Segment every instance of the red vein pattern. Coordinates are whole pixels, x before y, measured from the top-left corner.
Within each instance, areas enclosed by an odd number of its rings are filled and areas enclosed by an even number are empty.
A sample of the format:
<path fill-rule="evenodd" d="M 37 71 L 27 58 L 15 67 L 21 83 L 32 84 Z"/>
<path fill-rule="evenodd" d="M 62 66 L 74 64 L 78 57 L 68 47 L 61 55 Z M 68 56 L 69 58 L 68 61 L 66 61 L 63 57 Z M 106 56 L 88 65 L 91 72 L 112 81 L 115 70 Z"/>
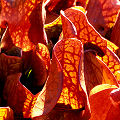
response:
<path fill-rule="evenodd" d="M 54 52 L 53 54 L 51 68 L 51 70 L 47 81 L 46 82 L 46 83 L 43 89 L 39 95 L 39 93 L 34 97 L 31 108 L 31 117 L 34 117 L 46 114 L 52 110 L 52 109 L 56 104 L 58 99 L 59 99 L 61 91 L 62 91 L 62 82 L 63 78 L 61 65 L 60 64 Z M 53 75 L 54 73 L 54 77 Z"/>
<path fill-rule="evenodd" d="M 107 47 L 105 56 L 101 57 L 99 57 L 108 67 L 114 75 L 118 81 L 119 83 L 120 81 L 120 61 L 116 54 L 113 52 L 108 48 Z"/>
<path fill-rule="evenodd" d="M 85 79 L 88 92 L 89 93 L 91 89 L 95 87 L 96 85 L 103 84 L 115 85 L 118 86 L 117 80 L 116 80 L 114 76 L 110 70 L 105 64 L 104 62 L 99 59 L 93 54 L 90 52 L 85 52 L 84 61 L 85 62 L 84 66 L 86 67 L 84 67 L 85 71 L 84 69 L 85 75 Z"/>
<path fill-rule="evenodd" d="M 79 76 L 79 64 L 81 60 L 81 58 L 83 54 L 82 49 L 83 51 L 82 43 L 78 40 L 74 38 L 72 39 L 68 38 L 60 41 L 55 45 L 54 50 L 58 59 L 60 62 L 62 66 L 64 75 L 63 86 L 62 92 L 60 97 L 58 101 L 58 103 L 64 103 L 64 104 L 69 106 L 69 109 L 78 109 L 84 107 L 85 107 L 84 95 L 83 90 L 80 85 Z M 82 67 L 81 65 L 80 67 Z"/>
<path fill-rule="evenodd" d="M 73 23 L 65 16 L 63 11 L 61 11 L 62 27 L 64 28 L 63 31 L 63 37 L 64 39 L 69 38 L 75 38 L 77 34 L 77 31 Z M 69 36 L 69 37 L 68 38 L 68 36 Z"/>
<path fill-rule="evenodd" d="M 20 73 L 14 74 L 8 76 L 6 81 L 5 84 L 3 92 L 3 98 L 7 101 L 7 105 L 9 105 L 14 111 L 16 116 L 22 117 L 23 114 L 24 118 L 29 118 L 38 116 L 46 114 L 55 106 L 60 95 L 62 88 L 62 80 L 63 78 L 62 73 L 62 69 L 60 64 L 55 55 L 53 55 L 52 59 L 52 63 L 50 69 L 50 71 L 46 82 L 44 87 L 43 87 L 42 91 L 41 91 L 35 95 L 34 95 L 25 87 L 21 84 L 19 80 L 20 80 L 21 75 Z M 53 75 L 54 73 L 54 77 Z"/>
<path fill-rule="evenodd" d="M 15 74 L 13 74 L 7 77 L 7 78 L 3 91 L 3 96 L 6 101 L 7 101 L 7 105 L 9 105 L 13 110 L 16 116 L 22 116 L 22 110 L 23 112 L 24 114 L 24 110 L 25 108 L 28 113 L 30 111 L 28 111 L 30 108 L 30 104 L 33 98 L 33 97 L 32 93 L 23 86 L 19 81 L 21 74 L 19 73 Z"/>
<path fill-rule="evenodd" d="M 48 48 L 43 44 L 39 43 L 36 47 L 36 48 L 35 52 L 36 50 L 40 55 L 45 63 L 47 71 L 48 69 L 49 71 L 50 65 L 50 54 Z"/>
<path fill-rule="evenodd" d="M 34 44 L 37 44 L 38 42 L 46 44 L 45 37 L 44 39 L 45 35 L 43 25 L 43 18 L 42 1 L 38 0 L 33 1 L 35 0 L 29 1 L 30 0 L 22 1 L 24 0 L 11 2 L 3 0 L 1 1 L 2 9 L 0 17 L 2 23 L 1 24 L 5 21 L 8 23 L 10 34 L 13 42 L 16 46 L 20 47 L 25 51 L 26 51 L 30 50 L 34 48 Z M 38 17 L 39 15 L 39 19 L 35 19 Z M 36 31 L 37 29 L 37 33 Z M 42 34 L 39 34 L 40 33 Z"/>
<path fill-rule="evenodd" d="M 108 30 L 109 28 L 110 30 L 111 26 L 112 28 L 117 18 L 118 12 L 120 8 L 120 5 L 117 4 L 119 4 L 119 0 L 118 1 L 116 0 L 89 0 L 89 2 L 86 9 L 87 9 L 87 16 L 89 21 L 95 28 L 100 34 L 104 36 Z"/>
<path fill-rule="evenodd" d="M 78 9 L 74 8 L 70 8 L 64 11 L 66 17 L 73 23 L 76 28 L 77 32 L 77 37 L 76 35 L 77 39 L 79 39 L 84 44 L 89 42 L 96 45 L 101 48 L 101 51 L 102 49 L 105 54 L 105 50 L 107 46 L 107 43 L 104 38 L 101 37 L 99 33 L 97 33 L 97 32 L 88 21 L 85 13 Z M 67 28 L 62 28 L 65 29 Z M 69 39 L 69 36 L 68 37 Z"/>

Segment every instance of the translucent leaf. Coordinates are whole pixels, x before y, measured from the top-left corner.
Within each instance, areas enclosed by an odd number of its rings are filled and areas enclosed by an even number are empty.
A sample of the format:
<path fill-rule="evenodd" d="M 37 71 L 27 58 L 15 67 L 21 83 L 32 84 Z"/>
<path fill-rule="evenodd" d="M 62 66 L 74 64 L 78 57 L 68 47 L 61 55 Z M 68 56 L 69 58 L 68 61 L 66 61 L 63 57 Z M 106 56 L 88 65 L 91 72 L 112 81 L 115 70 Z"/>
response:
<path fill-rule="evenodd" d="M 24 51 L 28 51 L 34 48 L 34 44 L 36 45 L 38 42 L 46 44 L 46 39 L 44 29 L 43 27 L 44 19 L 43 17 L 45 13 L 43 13 L 44 9 L 43 11 L 42 2 L 40 0 L 32 1 L 27 0 L 25 1 L 21 0 L 17 1 L 10 1 L 2 0 L 1 3 L 2 8 L 0 17 L 1 21 L 1 26 L 5 20 L 7 22 L 10 34 L 11 37 L 13 42 L 17 47 L 21 47 Z M 42 34 L 39 34 L 40 33 Z"/>
<path fill-rule="evenodd" d="M 112 28 L 116 20 L 118 13 L 118 12 L 120 8 L 120 4 L 119 0 L 89 0 L 89 2 L 86 9 L 87 9 L 87 16 L 89 21 L 101 35 L 105 36 L 106 32 L 111 28 Z"/>
<path fill-rule="evenodd" d="M 76 36 L 83 44 L 87 43 L 91 43 L 97 46 L 105 53 L 106 47 L 107 47 L 107 43 L 105 39 L 100 36 L 100 35 L 92 26 L 88 21 L 85 13 L 83 12 L 85 11 L 82 11 L 73 7 L 74 8 L 70 8 L 64 11 L 64 15 L 73 23 L 77 31 L 77 35 Z M 62 28 L 65 29 L 67 28 Z M 69 36 L 68 37 L 69 39 Z"/>
<path fill-rule="evenodd" d="M 107 66 L 99 59 L 93 54 L 90 52 L 85 52 L 84 61 L 85 62 L 84 67 L 85 65 L 84 69 L 85 75 L 86 84 L 88 92 L 89 93 L 91 89 L 100 84 L 107 84 L 119 86 L 118 85 L 117 81 L 114 76 Z"/>
<path fill-rule="evenodd" d="M 120 61 L 117 55 L 108 48 L 107 47 L 105 56 L 101 57 L 97 57 L 99 58 L 105 63 L 114 75 L 119 83 L 120 81 Z"/>
<path fill-rule="evenodd" d="M 110 92 L 118 87 L 115 87 L 117 86 L 103 84 L 103 85 L 96 86 L 96 87 L 91 90 L 90 97 L 89 97 L 91 109 L 91 116 L 90 120 L 115 120 L 120 119 L 119 112 L 119 108 L 113 106 L 113 105 L 110 99 Z"/>
<path fill-rule="evenodd" d="M 62 73 L 62 69 L 60 64 L 56 56 L 54 55 L 53 55 L 51 67 L 47 80 L 42 90 L 35 95 L 32 94 L 26 87 L 21 84 L 20 79 L 21 75 L 20 73 L 14 74 L 8 76 L 6 81 L 5 84 L 3 91 L 3 97 L 5 101 L 6 99 L 7 105 L 8 105 L 14 110 L 15 114 L 15 116 L 17 116 L 21 118 L 23 117 L 28 118 L 34 117 L 46 114 L 55 106 L 60 95 L 62 88 L 62 82 L 63 78 Z M 53 75 L 54 73 L 54 77 Z"/>
<path fill-rule="evenodd" d="M 19 72 L 21 72 L 22 68 L 22 61 L 20 57 L 12 56 L 8 56 L 3 53 L 1 54 L 0 55 L 0 75 L 1 79 L 5 79 L 8 75 L 13 74 Z"/>
<path fill-rule="evenodd" d="M 84 107 L 85 107 L 86 112 L 88 110 L 89 112 L 88 108 L 89 104 L 87 100 L 86 87 L 84 81 L 83 64 L 83 48 L 82 43 L 78 40 L 74 38 L 64 39 L 60 41 L 55 45 L 54 50 L 58 59 L 60 62 L 62 66 L 63 70 L 64 78 L 63 83 L 63 87 L 61 95 L 58 101 L 58 103 L 62 104 L 65 106 L 62 108 L 60 107 L 59 109 L 65 110 L 68 109 L 68 110 L 75 109 L 80 109 Z M 87 116 L 88 117 L 89 117 L 88 113 Z M 64 107 L 67 106 L 67 108 Z"/>

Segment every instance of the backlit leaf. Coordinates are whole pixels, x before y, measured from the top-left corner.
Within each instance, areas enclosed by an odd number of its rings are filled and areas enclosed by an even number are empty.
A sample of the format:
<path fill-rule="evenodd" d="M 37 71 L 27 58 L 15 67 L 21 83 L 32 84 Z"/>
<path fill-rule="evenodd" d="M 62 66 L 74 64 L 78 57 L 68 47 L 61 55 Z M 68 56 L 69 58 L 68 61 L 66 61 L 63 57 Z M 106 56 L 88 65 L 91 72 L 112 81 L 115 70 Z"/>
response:
<path fill-rule="evenodd" d="M 5 79 L 8 75 L 13 74 L 19 72 L 21 72 L 22 67 L 21 64 L 22 66 L 22 61 L 20 57 L 12 56 L 8 56 L 3 53 L 1 54 L 0 55 L 0 75 L 1 79 Z"/>
<path fill-rule="evenodd" d="M 115 120 L 120 119 L 119 112 L 120 108 L 118 107 L 114 107 L 110 99 L 110 92 L 118 87 L 111 85 L 107 85 L 109 84 L 105 85 L 104 84 L 102 85 L 97 86 L 91 90 L 90 97 L 89 97 L 91 109 L 91 116 L 90 120 Z"/>
<path fill-rule="evenodd" d="M 31 117 L 37 117 L 35 116 L 45 115 L 52 110 L 52 109 L 56 104 L 62 90 L 63 77 L 61 65 L 60 64 L 55 53 L 53 53 L 52 62 L 50 71 L 49 76 L 41 92 L 36 95 L 35 96 L 32 103 L 31 108 Z"/>
<path fill-rule="evenodd" d="M 113 52 L 108 48 L 107 47 L 105 56 L 101 57 L 97 57 L 99 58 L 105 63 L 114 75 L 119 83 L 120 81 L 120 61 L 116 54 Z"/>
<path fill-rule="evenodd" d="M 97 45 L 105 54 L 105 48 L 106 50 L 107 43 L 104 38 L 103 39 L 100 35 L 92 26 L 88 21 L 85 13 L 80 10 L 73 7 L 74 8 L 70 8 L 64 11 L 65 16 L 73 23 L 76 28 L 77 32 L 77 36 L 76 36 L 83 44 L 87 43 L 91 43 Z M 65 29 L 67 28 L 62 28 Z M 69 39 L 69 36 L 68 37 Z"/>
<path fill-rule="evenodd" d="M 7 106 L 8 104 L 13 110 L 15 114 L 15 116 L 16 116 L 21 118 L 22 116 L 22 112 L 24 115 L 24 111 L 28 112 L 27 113 L 28 115 L 30 111 L 29 110 L 31 106 L 30 105 L 32 101 L 33 97 L 32 93 L 26 88 L 23 86 L 19 80 L 21 76 L 21 74 L 19 73 L 15 74 L 13 74 L 7 77 L 3 91 L 3 96 L 4 100 L 8 101 L 7 102 Z"/>
<path fill-rule="evenodd" d="M 85 52 L 84 61 L 85 62 L 84 67 L 85 65 L 84 69 L 85 75 L 86 84 L 88 92 L 89 93 L 91 89 L 97 85 L 102 84 L 107 84 L 114 85 L 118 86 L 118 85 L 117 81 L 112 73 L 106 65 L 99 59 L 93 54 L 90 52 Z"/>
<path fill-rule="evenodd" d="M 86 9 L 87 9 L 87 16 L 89 21 L 102 36 L 105 36 L 106 32 L 112 27 L 113 27 L 114 24 L 116 20 L 118 12 L 120 8 L 120 4 L 119 0 L 89 0 L 89 2 Z"/>
<path fill-rule="evenodd" d="M 25 72 L 25 74 L 28 70 L 32 69 L 35 80 L 32 80 L 34 85 L 36 86 L 43 85 L 45 82 L 49 73 L 50 65 L 50 56 L 49 52 L 47 48 L 44 44 L 39 43 L 36 47 L 37 48 L 31 51 L 25 52 L 22 53 L 23 67 L 23 72 Z"/>
<path fill-rule="evenodd" d="M 22 1 L 16 1 L 11 2 L 9 1 L 3 0 L 1 1 L 2 9 L 0 17 L 2 23 L 1 24 L 5 21 L 7 22 L 10 34 L 13 42 L 17 47 L 21 47 L 24 51 L 26 51 L 30 50 L 34 48 L 34 44 L 41 43 L 47 44 L 46 43 L 45 33 L 44 30 L 43 25 L 44 21 L 43 14 L 46 14 L 44 13 L 43 12 L 42 1 L 38 0 L 33 1 L 25 0 L 27 1 L 20 0 Z M 15 5 L 14 3 L 15 2 Z M 40 33 L 42 34 L 39 34 Z"/>
<path fill-rule="evenodd" d="M 54 50 L 58 59 L 60 62 L 62 66 L 64 75 L 63 86 L 62 92 L 60 97 L 58 101 L 58 103 L 60 103 L 66 106 L 68 106 L 68 108 L 64 108 L 63 106 L 62 110 L 71 109 L 79 109 L 85 107 L 86 111 L 88 108 L 86 92 L 86 86 L 84 84 L 84 75 L 82 67 L 83 67 L 83 48 L 82 43 L 78 40 L 74 38 L 68 39 L 64 39 L 60 41 L 55 45 Z M 61 109 L 61 108 L 62 107 L 58 108 Z"/>
<path fill-rule="evenodd" d="M 8 76 L 6 81 L 5 84 L 3 91 L 3 97 L 5 101 L 6 99 L 7 105 L 8 105 L 12 108 L 15 113 L 15 117 L 16 116 L 20 118 L 25 117 L 25 118 L 29 118 L 39 116 L 45 114 L 47 114 L 56 104 L 61 92 L 62 88 L 62 80 L 63 78 L 62 73 L 62 69 L 60 64 L 56 56 L 57 55 L 53 55 L 52 62 L 50 69 L 49 75 L 45 84 L 42 90 L 43 91 L 41 91 L 35 95 L 32 94 L 26 87 L 21 84 L 20 79 L 21 75 L 20 73 L 14 74 Z M 54 77 L 53 75 L 54 73 Z"/>

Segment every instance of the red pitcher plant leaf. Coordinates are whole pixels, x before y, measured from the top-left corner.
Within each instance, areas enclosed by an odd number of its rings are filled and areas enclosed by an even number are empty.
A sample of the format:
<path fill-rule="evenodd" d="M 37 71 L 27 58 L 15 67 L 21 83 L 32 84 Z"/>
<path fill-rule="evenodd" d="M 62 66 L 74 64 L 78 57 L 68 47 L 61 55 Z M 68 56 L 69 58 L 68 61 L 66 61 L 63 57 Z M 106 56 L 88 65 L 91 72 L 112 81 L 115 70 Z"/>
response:
<path fill-rule="evenodd" d="M 5 20 L 6 21 L 8 25 L 9 31 L 13 42 L 17 47 L 21 47 L 24 51 L 28 51 L 34 48 L 34 44 L 36 45 L 38 42 L 46 44 L 46 40 L 45 33 L 43 25 L 45 20 L 44 16 L 45 14 L 44 10 L 42 6 L 42 1 L 38 0 L 32 1 L 27 0 L 25 1 L 21 0 L 17 1 L 10 1 L 2 0 L 1 3 L 2 8 L 0 17 L 1 21 L 1 26 Z M 40 33 L 42 34 L 39 34 Z"/>
<path fill-rule="evenodd" d="M 103 54 L 101 50 L 100 51 L 99 46 L 101 49 L 102 47 L 102 50 L 106 51 L 105 55 L 102 60 L 103 60 L 112 71 L 112 72 L 116 72 L 113 74 L 118 77 L 117 78 L 119 81 L 119 72 L 120 68 L 119 64 L 119 60 L 115 54 L 112 52 L 115 52 L 118 48 L 118 47 L 109 41 L 99 35 L 93 27 L 88 23 L 87 18 L 85 19 L 85 16 L 83 12 L 85 11 L 80 11 L 80 8 L 78 11 L 77 7 L 75 8 L 70 8 L 64 11 L 66 12 L 62 13 L 64 12 L 61 12 L 61 16 L 63 24 L 63 37 L 67 38 L 72 37 L 76 37 L 83 42 L 84 46 L 84 49 L 93 49 L 97 51 L 98 53 Z M 98 47 L 91 44 L 88 42 L 94 42 L 95 45 L 97 45 L 97 42 L 99 47 Z M 112 60 L 107 61 L 106 58 L 107 56 L 111 59 L 112 56 Z M 82 18 L 82 13 L 84 16 L 83 18 Z M 91 29 L 91 32 L 89 32 L 89 29 Z M 109 54 L 108 56 L 108 51 L 110 51 Z M 81 18 L 76 18 L 77 16 Z M 111 52 L 109 49 L 109 48 L 112 50 Z M 81 26 L 84 26 L 82 29 Z M 114 65 L 116 65 L 115 67 L 114 69 Z M 83 19 L 84 23 L 83 21 L 82 23 L 82 20 Z M 110 62 L 110 61 L 112 62 L 114 63 L 111 63 Z M 67 18 L 69 18 L 70 15 L 70 19 Z M 71 22 L 72 20 L 74 22 Z M 80 24 L 77 23 L 80 22 Z M 109 56 L 110 54 L 111 56 L 111 57 Z M 74 16 L 75 13 L 75 18 Z M 87 28 L 85 27 L 88 26 Z M 83 33 L 83 38 L 82 36 Z M 111 64 L 110 65 L 109 65 L 107 64 Z M 81 10 L 83 9 L 83 8 L 81 9 Z M 66 17 L 67 15 L 68 17 Z M 80 21 L 81 19 L 81 23 Z M 77 37 L 76 35 L 77 33 Z M 109 62 L 107 63 L 105 62 Z M 112 68 L 111 65 L 112 64 Z M 68 11 L 70 12 L 67 12 Z M 71 18 L 71 21 L 70 20 Z M 85 21 L 86 20 L 86 23 Z M 75 24 L 72 24 L 73 23 Z"/>
<path fill-rule="evenodd" d="M 91 89 L 97 85 L 101 84 L 105 84 L 114 85 L 118 86 L 117 79 L 116 81 L 115 77 L 109 69 L 105 64 L 104 62 L 97 58 L 94 54 L 89 51 L 90 52 L 85 51 L 84 56 L 85 54 L 84 59 L 84 67 L 85 79 L 88 93 L 89 93 Z"/>
<path fill-rule="evenodd" d="M 26 72 L 31 69 L 32 69 L 34 77 L 34 80 L 32 80 L 34 88 L 36 86 L 43 85 L 45 82 L 49 73 L 50 69 L 50 56 L 49 52 L 47 48 L 44 44 L 39 43 L 34 50 L 26 52 L 23 52 L 22 58 L 23 62 L 23 71 Z"/>
<path fill-rule="evenodd" d="M 105 36 L 106 32 L 111 28 L 112 28 L 115 22 L 118 15 L 118 12 L 120 8 L 120 4 L 119 0 L 89 0 L 89 2 L 86 9 L 87 9 L 87 16 L 89 21 L 102 36 Z"/>
<path fill-rule="evenodd" d="M 98 56 L 98 58 L 100 58 L 108 67 L 114 75 L 118 82 L 120 82 L 120 61 L 116 54 L 113 52 L 108 48 L 107 47 L 105 56 L 101 57 Z"/>
<path fill-rule="evenodd" d="M 69 110 L 74 109 L 72 110 L 79 109 L 85 107 L 86 112 L 89 108 L 89 104 L 87 100 L 86 87 L 84 83 L 83 74 L 83 47 L 81 41 L 78 40 L 74 38 L 67 38 L 69 39 L 64 39 L 60 41 L 55 45 L 54 50 L 58 59 L 60 62 L 62 66 L 64 75 L 63 86 L 62 92 L 60 97 L 57 103 L 66 105 L 68 108 L 63 107 L 59 107 L 58 109 L 65 110 Z M 89 117 L 89 115 L 87 114 L 88 116 L 86 117 Z M 80 75 L 80 79 L 79 77 Z"/>
<path fill-rule="evenodd" d="M 87 14 L 83 12 L 85 11 L 82 11 L 79 9 L 72 7 L 74 8 L 70 8 L 64 11 L 64 15 L 73 23 L 77 31 L 77 35 L 76 36 L 83 44 L 87 43 L 91 43 L 97 45 L 104 53 L 100 53 L 102 54 L 106 53 L 105 52 L 107 44 L 107 43 L 104 38 L 100 36 L 100 35 L 93 27 L 88 21 L 86 15 Z M 62 28 L 65 29 L 67 28 Z M 68 37 L 69 39 L 69 36 Z"/>
<path fill-rule="evenodd" d="M 59 98 L 62 90 L 62 86 L 63 78 L 62 68 L 58 59 L 55 52 L 53 54 L 51 68 L 49 76 L 43 89 L 40 94 L 36 94 L 39 96 L 34 97 L 33 102 L 31 109 L 32 113 L 31 111 L 31 116 L 34 117 L 46 114 L 51 111 L 54 106 L 56 105 L 57 101 Z"/>
<path fill-rule="evenodd" d="M 14 120 L 14 116 L 13 111 L 10 107 L 0 107 L 0 119 L 3 120 Z"/>
<path fill-rule="evenodd" d="M 91 112 L 91 116 L 90 120 L 116 120 L 120 119 L 119 113 L 120 109 L 119 107 L 115 107 L 111 101 L 111 97 L 110 95 L 111 91 L 116 89 L 117 87 L 115 85 L 101 84 L 103 85 L 99 85 L 95 87 L 91 90 L 89 100 L 90 100 Z"/>
<path fill-rule="evenodd" d="M 8 105 L 12 108 L 15 113 L 16 116 L 22 117 L 23 114 L 23 117 L 28 118 L 34 117 L 46 114 L 51 111 L 51 110 L 55 105 L 60 95 L 62 88 L 62 69 L 60 64 L 55 54 L 53 54 L 51 68 L 50 66 L 50 71 L 46 82 L 42 90 L 43 91 L 41 91 L 35 95 L 32 94 L 26 87 L 21 84 L 20 79 L 21 75 L 20 73 L 14 74 L 8 76 L 4 87 L 3 94 L 3 98 L 7 101 L 7 105 Z M 54 73 L 54 77 L 53 75 Z"/>

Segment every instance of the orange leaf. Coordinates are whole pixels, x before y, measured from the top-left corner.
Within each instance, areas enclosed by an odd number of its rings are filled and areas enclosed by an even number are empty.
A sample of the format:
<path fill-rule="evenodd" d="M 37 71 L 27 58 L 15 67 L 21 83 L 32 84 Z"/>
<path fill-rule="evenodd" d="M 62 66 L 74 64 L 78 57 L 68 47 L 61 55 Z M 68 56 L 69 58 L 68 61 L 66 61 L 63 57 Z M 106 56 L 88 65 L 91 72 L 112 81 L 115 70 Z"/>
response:
<path fill-rule="evenodd" d="M 43 22 L 43 13 L 42 4 L 40 0 L 36 1 L 28 1 L 30 0 L 22 1 L 13 1 L 11 2 L 3 0 L 1 2 L 2 8 L 1 15 L 0 17 L 1 21 L 6 21 L 8 24 L 9 31 L 13 42 L 17 47 L 21 47 L 24 51 L 26 51 L 30 50 L 34 48 L 34 44 L 36 44 L 40 42 L 46 44 L 45 31 L 44 33 Z"/>
<path fill-rule="evenodd" d="M 52 62 L 50 69 L 49 75 L 45 84 L 42 90 L 43 91 L 41 91 L 35 95 L 32 94 L 26 87 L 21 84 L 20 79 L 21 75 L 20 73 L 14 74 L 8 76 L 6 81 L 5 84 L 3 91 L 3 99 L 7 101 L 7 105 L 9 105 L 14 111 L 16 116 L 20 117 L 21 118 L 22 116 L 26 118 L 29 118 L 38 116 L 46 114 L 51 111 L 51 110 L 56 104 L 61 92 L 62 86 L 62 80 L 63 78 L 62 73 L 62 69 L 60 64 L 58 60 L 54 54 L 53 53 Z M 53 75 L 54 73 L 54 77 Z"/>
<path fill-rule="evenodd" d="M 104 84 L 102 85 L 97 86 L 91 90 L 90 97 L 89 97 L 91 109 L 91 116 L 90 120 L 116 120 L 120 119 L 119 113 L 120 109 L 120 108 L 114 107 L 110 99 L 110 92 L 118 87 L 111 85 L 107 85 L 109 84 L 105 85 Z"/>
<path fill-rule="evenodd" d="M 38 52 L 42 58 L 45 64 L 47 70 L 49 71 L 50 65 L 50 54 L 47 47 L 43 44 L 39 43 L 36 47 L 35 53 L 36 52 Z"/>
<path fill-rule="evenodd" d="M 41 92 L 36 95 L 35 96 L 32 103 L 31 110 L 31 117 L 37 117 L 35 116 L 45 115 L 52 110 L 55 105 L 56 105 L 57 101 L 60 96 L 60 95 L 62 88 L 63 77 L 62 70 L 61 66 L 56 55 L 54 54 L 56 53 L 53 53 L 52 60 L 51 68 L 50 71 L 49 76 Z"/>
<path fill-rule="evenodd" d="M 107 84 L 114 85 L 118 86 L 118 84 L 114 76 L 107 66 L 99 59 L 93 54 L 90 52 L 85 52 L 84 61 L 85 62 L 84 66 L 86 67 L 84 67 L 85 71 L 84 69 L 85 75 L 85 79 L 88 92 L 89 93 L 91 89 L 97 85 L 102 84 Z"/>
<path fill-rule="evenodd" d="M 13 111 L 10 107 L 0 107 L 0 119 L 3 120 L 14 120 L 14 116 Z"/>
<path fill-rule="evenodd" d="M 63 37 L 64 39 L 71 38 L 76 38 L 77 32 L 77 31 L 74 25 L 65 15 L 63 11 L 61 11 L 62 27 L 63 29 Z"/>
<path fill-rule="evenodd" d="M 111 99 L 112 102 L 115 107 L 119 107 L 120 99 L 120 88 L 119 88 L 117 89 L 116 89 L 112 91 L 111 91 L 110 95 Z"/>
<path fill-rule="evenodd" d="M 77 33 L 76 37 L 84 44 L 87 43 L 91 43 L 97 45 L 99 48 L 100 46 L 101 51 L 102 49 L 104 53 L 105 53 L 107 45 L 107 43 L 105 39 L 101 37 L 99 33 L 97 33 L 97 32 L 88 21 L 85 13 L 83 12 L 85 11 L 82 11 L 73 7 L 74 8 L 70 8 L 64 11 L 64 14 L 74 25 L 76 27 Z M 66 37 L 69 38 L 69 37 L 70 36 Z M 62 28 L 65 29 L 67 28 Z"/>
<path fill-rule="evenodd" d="M 7 102 L 7 106 L 8 104 L 13 110 L 15 114 L 15 116 L 20 117 L 22 116 L 22 112 L 24 113 L 25 110 L 28 114 L 30 112 L 29 110 L 31 106 L 30 105 L 32 101 L 33 97 L 32 93 L 23 86 L 19 80 L 21 76 L 21 74 L 19 73 L 15 74 L 13 74 L 8 76 L 6 81 L 5 84 L 3 91 L 3 96 L 4 100 L 8 101 Z"/>
<path fill-rule="evenodd" d="M 88 106 L 89 104 L 87 100 L 86 89 L 86 88 L 83 77 L 83 48 L 82 43 L 78 40 L 74 38 L 68 39 L 64 39 L 60 41 L 55 45 L 54 50 L 58 59 L 60 62 L 62 66 L 64 75 L 63 86 L 62 92 L 60 97 L 58 101 L 58 103 L 60 103 L 68 106 L 68 108 L 60 108 L 62 107 L 58 108 L 64 110 L 69 109 L 67 110 L 74 109 L 79 109 L 85 107 L 86 112 L 88 110 Z M 89 116 L 90 115 L 86 116 L 89 117 Z M 80 75 L 80 79 L 79 77 Z"/>
<path fill-rule="evenodd" d="M 113 52 L 108 48 L 107 47 L 105 56 L 101 57 L 97 57 L 99 58 L 105 63 L 114 75 L 118 82 L 120 82 L 120 61 L 116 54 Z"/>
<path fill-rule="evenodd" d="M 105 36 L 106 32 L 111 28 L 112 28 L 116 20 L 118 12 L 120 8 L 120 7 L 119 3 L 120 4 L 119 0 L 89 0 L 89 2 L 86 9 L 87 9 L 87 16 L 89 21 L 102 36 Z"/>

